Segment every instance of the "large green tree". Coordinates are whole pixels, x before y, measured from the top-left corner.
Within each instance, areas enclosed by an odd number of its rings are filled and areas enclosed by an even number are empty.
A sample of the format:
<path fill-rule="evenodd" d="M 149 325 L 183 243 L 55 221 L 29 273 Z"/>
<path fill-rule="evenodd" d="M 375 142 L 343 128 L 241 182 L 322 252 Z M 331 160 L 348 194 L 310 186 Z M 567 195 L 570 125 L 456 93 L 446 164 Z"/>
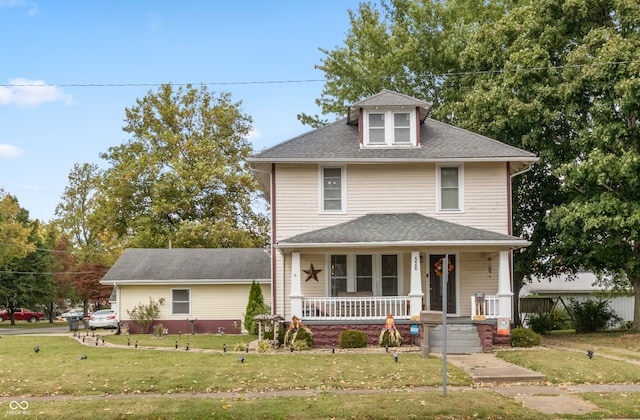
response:
<path fill-rule="evenodd" d="M 572 50 L 567 59 L 572 82 L 567 88 L 572 97 L 580 99 L 586 105 L 583 111 L 585 122 L 572 142 L 581 150 L 557 170 L 568 199 L 551 212 L 550 221 L 559 234 L 557 261 L 572 268 L 584 267 L 628 281 L 633 288 L 635 300 L 634 327 L 640 327 L 640 67 L 640 2 L 629 0 L 618 0 L 584 5 L 586 12 L 599 15 L 603 24 L 590 30 L 582 43 Z"/>
<path fill-rule="evenodd" d="M 343 44 L 331 50 L 320 48 L 325 56 L 316 67 L 324 72 L 326 80 L 321 96 L 315 101 L 321 108 L 323 115 L 341 116 L 346 113 L 347 106 L 383 89 L 389 89 L 434 102 L 434 112 L 439 111 L 439 105 L 449 100 L 446 96 L 451 80 L 447 75 L 461 71 L 459 56 L 470 36 L 481 24 L 494 22 L 505 14 L 515 2 L 511 0 L 462 0 L 450 1 L 414 0 L 382 0 L 380 9 L 373 3 L 361 3 L 356 11 L 349 10 L 350 26 Z M 317 126 L 327 121 L 319 117 L 302 114 L 297 117 L 304 123 Z"/>
<path fill-rule="evenodd" d="M 541 160 L 531 171 L 514 178 L 513 233 L 530 240 L 533 245 L 515 254 L 515 292 L 533 273 L 547 276 L 562 271 L 606 266 L 590 262 L 586 247 L 569 249 L 566 245 L 572 233 L 562 231 L 562 219 L 566 227 L 580 225 L 577 220 L 559 216 L 578 213 L 564 210 L 551 223 L 547 216 L 556 207 L 573 200 L 571 188 L 561 188 L 574 167 L 580 166 L 597 143 L 593 138 L 615 145 L 636 129 L 633 104 L 637 102 L 637 35 L 638 3 L 631 0 L 553 0 L 513 2 L 436 1 L 398 0 L 383 3 L 384 14 L 376 14 L 372 5 L 360 5 L 359 14 L 352 14 L 352 27 L 343 46 L 328 52 L 319 68 L 327 73 L 327 83 L 319 102 L 324 112 L 336 113 L 346 105 L 385 87 L 433 101 L 435 118 L 458 125 L 539 154 Z M 402 39 L 399 34 L 410 34 L 401 45 L 419 45 L 413 57 L 405 56 L 403 48 L 395 58 L 387 47 Z M 624 217 L 624 212 L 612 211 L 617 217 Z M 385 65 L 400 60 L 405 65 Z M 412 81 L 406 85 L 399 84 L 397 80 Z M 384 45 L 371 40 L 384 39 Z M 638 150 L 635 143 L 627 149 Z"/>
<path fill-rule="evenodd" d="M 20 248 L 21 252 L 5 257 L 0 272 L 0 304 L 7 309 L 11 317 L 11 324 L 15 326 L 14 312 L 21 307 L 31 308 L 37 310 L 48 304 L 52 299 L 54 284 L 53 276 L 47 271 L 51 263 L 51 254 L 45 247 L 40 225 L 38 221 L 31 221 L 27 211 L 19 206 L 17 199 L 7 195 L 10 205 L 3 205 L 0 214 L 0 220 L 7 223 L 7 219 L 11 219 L 11 232 L 20 234 L 26 231 L 28 234 L 26 242 L 19 245 L 12 243 L 12 247 Z M 2 231 L 8 225 L 3 222 Z M 15 214 L 15 206 L 20 210 Z"/>
<path fill-rule="evenodd" d="M 22 222 L 21 218 L 23 211 L 18 202 L 17 198 L 0 189 L 0 270 L 6 270 L 8 264 L 16 259 L 25 257 L 28 253 L 33 251 L 35 247 L 29 240 L 31 229 Z"/>
<path fill-rule="evenodd" d="M 124 130 L 133 137 L 120 146 L 112 147 L 101 156 L 111 165 L 105 172 L 100 199 L 103 219 L 118 237 L 127 239 L 124 245 L 134 247 L 249 247 L 262 246 L 267 240 L 268 218 L 260 209 L 264 207 L 256 181 L 249 171 L 246 159 L 253 150 L 247 138 L 251 128 L 251 119 L 240 110 L 240 103 L 233 103 L 229 93 L 216 94 L 208 92 L 205 86 L 195 88 L 191 86 L 181 87 L 165 84 L 155 92 L 150 92 L 133 106 L 127 109 Z"/>
<path fill-rule="evenodd" d="M 638 59 L 638 2 L 623 0 L 577 0 L 569 2 L 561 0 L 547 0 L 523 4 L 492 25 L 479 28 L 460 57 L 468 73 L 457 78 L 461 100 L 443 106 L 449 114 L 455 114 L 457 123 L 511 144 L 536 152 L 541 161 L 529 172 L 514 180 L 514 232 L 533 241 L 531 246 L 516 255 L 515 289 L 532 273 L 548 275 L 561 271 L 573 272 L 585 268 L 600 272 L 613 266 L 594 263 L 593 252 L 606 259 L 616 247 L 608 248 L 588 235 L 578 235 L 583 204 L 602 192 L 587 185 L 573 169 L 581 166 L 597 179 L 603 176 L 603 167 L 581 165 L 600 145 L 608 150 L 622 151 L 618 145 L 638 134 L 627 122 L 634 120 L 637 86 L 633 61 Z M 597 212 L 610 211 L 615 221 L 626 217 L 624 210 L 602 202 L 593 217 L 600 217 Z M 610 184 L 611 194 L 625 194 L 621 182 Z M 568 185 L 584 187 L 577 195 Z M 637 142 L 631 142 L 630 150 L 639 151 Z M 623 269 L 618 259 L 616 272 Z M 638 197 L 627 196 L 630 203 Z M 615 230 L 625 224 L 618 221 Z M 636 310 L 636 324 L 640 312 Z"/>
<path fill-rule="evenodd" d="M 97 164 L 76 164 L 69 174 L 67 186 L 56 209 L 55 225 L 60 228 L 62 235 L 69 239 L 70 251 L 76 251 L 78 264 L 99 262 L 100 263 L 110 264 L 117 258 L 114 254 L 118 248 L 118 243 L 114 241 L 113 233 L 105 221 L 104 213 L 101 208 L 99 199 L 101 192 L 103 174 Z"/>

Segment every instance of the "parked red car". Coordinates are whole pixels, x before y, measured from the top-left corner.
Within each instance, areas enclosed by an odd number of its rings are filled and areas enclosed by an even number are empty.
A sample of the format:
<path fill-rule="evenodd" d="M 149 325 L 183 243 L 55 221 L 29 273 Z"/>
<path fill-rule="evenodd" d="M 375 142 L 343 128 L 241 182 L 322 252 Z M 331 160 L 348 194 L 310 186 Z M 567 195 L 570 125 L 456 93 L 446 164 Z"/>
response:
<path fill-rule="evenodd" d="M 43 314 L 39 312 L 35 312 L 22 308 L 18 308 L 14 313 L 14 319 L 17 321 L 21 321 L 36 322 L 40 320 L 43 316 Z M 11 319 L 8 310 L 4 310 L 0 312 L 0 321 L 8 321 Z"/>

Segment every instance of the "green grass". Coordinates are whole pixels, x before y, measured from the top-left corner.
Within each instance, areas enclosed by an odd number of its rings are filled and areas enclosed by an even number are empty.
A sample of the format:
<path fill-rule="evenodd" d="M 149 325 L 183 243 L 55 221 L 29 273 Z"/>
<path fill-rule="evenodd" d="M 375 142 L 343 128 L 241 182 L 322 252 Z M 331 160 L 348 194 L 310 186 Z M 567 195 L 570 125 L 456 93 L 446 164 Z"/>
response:
<path fill-rule="evenodd" d="M 593 359 L 589 359 L 586 354 L 556 350 L 519 350 L 517 351 L 502 351 L 497 353 L 498 357 L 513 363 L 544 374 L 549 382 L 553 384 L 584 384 L 637 383 L 640 379 L 637 368 L 625 362 L 600 357 L 596 354 Z"/>
<path fill-rule="evenodd" d="M 156 350 L 102 347 L 100 340 L 98 345 L 84 345 L 69 337 L 23 336 L 5 336 L 0 347 L 0 388 L 6 396 L 37 395 L 90 395 L 148 393 L 232 392 L 313 389 L 317 390 L 406 388 L 439 385 L 441 380 L 441 360 L 433 357 L 424 360 L 418 353 L 401 355 L 401 361 L 397 364 L 389 354 L 329 354 L 284 352 L 275 354 L 205 352 L 194 350 L 174 349 Z M 448 369 L 450 385 L 470 385 L 469 379 L 463 371 L 452 366 Z M 245 356 L 246 360 L 243 364 L 237 360 L 239 355 Z M 32 351 L 35 344 L 41 348 L 39 354 Z"/>
<path fill-rule="evenodd" d="M 47 328 L 64 327 L 69 325 L 66 322 L 56 321 L 52 323 L 47 320 L 42 320 L 37 322 L 31 323 L 27 321 L 15 321 L 16 325 L 11 325 L 10 321 L 4 321 L 0 322 L 0 330 L 5 329 L 32 329 Z"/>
<path fill-rule="evenodd" d="M 105 331 L 98 331 L 98 346 L 92 333 L 81 332 L 88 346 L 69 336 L 4 335 L 0 342 L 0 388 L 4 397 L 0 403 L 0 418 L 15 418 L 19 414 L 28 414 L 34 417 L 84 419 L 90 413 L 105 419 L 133 418 L 176 419 L 208 418 L 223 419 L 327 419 L 331 418 L 348 419 L 552 419 L 560 416 L 542 414 L 524 407 L 521 403 L 485 388 L 474 388 L 464 372 L 452 366 L 447 367 L 449 387 L 464 386 L 459 390 L 451 388 L 445 398 L 441 391 L 441 359 L 434 357 L 423 359 L 419 353 L 401 353 L 398 364 L 385 351 L 313 352 L 278 352 L 267 354 L 221 351 L 223 343 L 230 349 L 237 341 L 243 345 L 255 338 L 250 336 L 186 335 L 155 339 L 148 335 L 115 336 Z M 555 384 L 636 382 L 637 366 L 599 356 L 590 359 L 578 348 L 579 352 L 554 349 L 527 349 L 498 352 L 500 357 L 542 372 Z M 634 418 L 640 410 L 640 393 L 583 393 L 581 397 L 598 405 L 599 410 L 582 416 L 563 415 L 562 418 Z M 592 336 L 591 340 L 572 334 L 561 342 L 569 348 L 596 343 L 604 349 L 621 345 L 616 340 L 633 343 L 637 336 L 612 335 Z M 29 403 L 28 413 L 12 411 L 8 404 L 12 401 L 25 401 Z M 117 343 L 125 347 L 102 346 L 102 335 L 107 343 Z M 39 354 L 32 351 L 35 344 L 41 348 Z M 238 361 L 239 356 L 247 357 L 243 364 Z M 187 340 L 190 344 L 190 351 L 184 350 Z M 140 349 L 132 347 L 137 338 Z"/>
<path fill-rule="evenodd" d="M 542 345 L 554 348 L 571 349 L 585 352 L 591 350 L 600 355 L 608 355 L 631 360 L 640 360 L 640 334 L 632 331 L 608 331 L 586 334 L 575 334 L 575 332 L 558 332 L 542 337 Z"/>
<path fill-rule="evenodd" d="M 425 392 L 392 391 L 384 393 L 348 395 L 326 393 L 308 397 L 289 397 L 250 399 L 246 398 L 203 398 L 195 397 L 122 399 L 115 401 L 106 400 L 51 402 L 33 402 L 29 408 L 31 414 L 45 416 L 49 418 L 86 419 L 89 413 L 104 419 L 210 419 L 417 419 L 548 419 L 552 418 L 523 407 L 513 400 L 493 393 L 467 392 L 451 392 L 445 397 L 436 391 Z M 0 405 L 0 413 L 6 407 L 5 403 Z"/>
<path fill-rule="evenodd" d="M 120 345 L 128 345 L 135 346 L 136 340 L 140 346 L 160 348 L 159 347 L 175 348 L 177 341 L 179 348 L 184 349 L 188 342 L 191 348 L 218 350 L 223 351 L 225 343 L 228 351 L 232 351 L 237 345 L 243 350 L 247 344 L 252 341 L 257 340 L 258 336 L 233 334 L 229 335 L 224 335 L 204 334 L 200 335 L 180 334 L 170 334 L 164 337 L 156 338 L 150 334 L 122 335 L 114 335 L 110 332 L 106 332 L 101 330 L 97 330 L 93 332 L 88 332 L 89 337 L 96 335 L 104 337 L 107 342 Z M 81 335 L 86 335 L 87 331 L 81 332 Z"/>

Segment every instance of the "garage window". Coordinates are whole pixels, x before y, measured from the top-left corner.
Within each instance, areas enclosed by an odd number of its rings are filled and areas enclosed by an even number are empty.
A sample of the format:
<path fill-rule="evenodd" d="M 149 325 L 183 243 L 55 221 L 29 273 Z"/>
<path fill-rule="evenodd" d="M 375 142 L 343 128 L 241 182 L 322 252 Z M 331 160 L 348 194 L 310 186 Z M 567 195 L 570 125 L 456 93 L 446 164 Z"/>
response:
<path fill-rule="evenodd" d="M 172 314 L 190 314 L 190 289 L 172 289 Z"/>

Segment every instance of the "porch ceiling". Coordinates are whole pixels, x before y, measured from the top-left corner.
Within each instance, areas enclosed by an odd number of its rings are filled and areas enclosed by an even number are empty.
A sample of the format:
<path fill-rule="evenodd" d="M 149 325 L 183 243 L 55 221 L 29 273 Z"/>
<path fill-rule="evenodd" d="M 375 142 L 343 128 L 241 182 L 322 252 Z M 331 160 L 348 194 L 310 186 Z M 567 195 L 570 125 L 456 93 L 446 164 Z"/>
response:
<path fill-rule="evenodd" d="M 429 217 L 416 213 L 395 213 L 391 214 L 369 214 L 347 222 L 297 235 L 280 241 L 276 244 L 276 248 L 287 250 L 299 248 L 360 247 L 417 246 L 470 246 L 477 247 L 485 246 L 504 249 L 514 249 L 528 246 L 530 242 L 517 237 L 461 225 Z"/>

